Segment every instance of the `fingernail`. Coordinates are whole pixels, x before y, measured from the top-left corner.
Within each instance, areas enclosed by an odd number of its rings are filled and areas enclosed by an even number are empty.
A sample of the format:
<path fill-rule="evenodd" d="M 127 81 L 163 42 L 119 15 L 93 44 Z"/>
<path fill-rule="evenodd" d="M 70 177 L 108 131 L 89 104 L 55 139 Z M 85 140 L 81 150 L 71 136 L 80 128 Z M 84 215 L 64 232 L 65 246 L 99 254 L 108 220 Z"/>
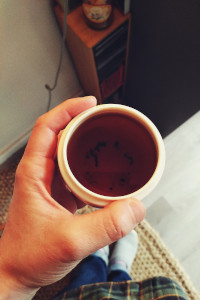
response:
<path fill-rule="evenodd" d="M 135 216 L 136 224 L 136 225 L 142 221 L 144 219 L 146 212 L 145 208 L 142 202 L 136 199 L 130 199 L 129 202 L 129 204 L 131 208 L 132 209 Z"/>
<path fill-rule="evenodd" d="M 97 103 L 97 101 L 96 97 L 95 97 L 91 95 L 87 96 L 84 97 L 91 101 Z"/>

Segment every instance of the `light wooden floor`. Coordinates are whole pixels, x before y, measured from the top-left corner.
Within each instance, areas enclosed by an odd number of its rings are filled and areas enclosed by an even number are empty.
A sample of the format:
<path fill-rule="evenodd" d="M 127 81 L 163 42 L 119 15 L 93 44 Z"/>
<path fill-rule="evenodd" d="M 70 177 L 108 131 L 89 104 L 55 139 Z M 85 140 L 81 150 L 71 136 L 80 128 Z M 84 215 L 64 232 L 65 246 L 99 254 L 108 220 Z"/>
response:
<path fill-rule="evenodd" d="M 200 111 L 182 125 L 168 136 L 164 140 L 166 148 L 166 165 L 164 174 L 159 184 L 150 196 L 146 197 L 143 201 L 147 209 L 147 219 L 152 226 L 158 231 L 164 242 L 181 264 L 186 271 L 197 290 L 200 292 Z"/>

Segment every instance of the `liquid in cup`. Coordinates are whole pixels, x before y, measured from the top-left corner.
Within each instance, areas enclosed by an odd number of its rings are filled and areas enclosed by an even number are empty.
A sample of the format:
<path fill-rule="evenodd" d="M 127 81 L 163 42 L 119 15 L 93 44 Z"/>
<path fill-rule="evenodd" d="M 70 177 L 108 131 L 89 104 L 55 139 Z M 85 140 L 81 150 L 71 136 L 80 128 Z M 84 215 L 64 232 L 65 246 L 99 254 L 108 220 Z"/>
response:
<path fill-rule="evenodd" d="M 99 207 L 104 206 L 111 201 L 126 198 L 131 196 L 141 200 L 156 186 L 163 172 L 165 160 L 165 154 L 163 140 L 154 124 L 145 116 L 141 113 L 133 109 L 123 105 L 105 104 L 90 109 L 82 113 L 71 121 L 65 129 L 60 141 L 58 149 L 58 161 L 61 173 L 68 188 L 80 199 L 88 204 Z"/>

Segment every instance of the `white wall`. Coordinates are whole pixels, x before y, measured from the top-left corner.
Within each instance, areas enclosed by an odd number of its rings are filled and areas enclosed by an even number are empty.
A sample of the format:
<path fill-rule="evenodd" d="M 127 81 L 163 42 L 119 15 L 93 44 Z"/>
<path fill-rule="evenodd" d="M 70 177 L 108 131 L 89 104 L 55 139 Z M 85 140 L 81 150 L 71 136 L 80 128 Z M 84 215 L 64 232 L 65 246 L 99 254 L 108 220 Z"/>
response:
<path fill-rule="evenodd" d="M 61 35 L 53 13 L 51 7 L 50 0 L 20 0 L 16 1 L 10 0 L 2 0 L 0 3 L 0 164 L 24 144 L 27 140 L 33 125 L 38 116 L 45 112 L 48 101 L 48 92 L 44 87 L 45 84 L 53 85 L 57 68 L 60 53 Z M 52 107 L 66 99 L 81 94 L 82 90 L 67 51 L 66 49 L 57 88 L 53 91 L 52 100 Z"/>

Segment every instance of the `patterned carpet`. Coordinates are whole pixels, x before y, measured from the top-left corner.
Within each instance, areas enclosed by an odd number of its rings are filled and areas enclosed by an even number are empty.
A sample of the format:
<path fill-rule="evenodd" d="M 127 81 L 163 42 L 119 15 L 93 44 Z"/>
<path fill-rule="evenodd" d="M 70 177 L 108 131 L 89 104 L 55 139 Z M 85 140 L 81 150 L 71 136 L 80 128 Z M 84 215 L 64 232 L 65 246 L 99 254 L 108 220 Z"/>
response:
<path fill-rule="evenodd" d="M 136 229 L 139 237 L 139 245 L 136 258 L 132 266 L 131 273 L 132 278 L 136 281 L 139 281 L 150 277 L 159 276 L 164 276 L 169 277 L 179 283 L 187 294 L 189 299 L 194 300 L 200 299 L 199 295 L 192 284 L 189 277 L 182 268 L 178 261 L 167 248 L 158 234 L 145 219 Z M 6 222 L 7 214 L 10 200 L 12 196 L 13 187 L 16 168 L 22 155 L 19 152 L 11 161 L 0 168 L 0 224 Z M 52 285 L 40 289 L 36 296 L 33 298 L 36 300 L 49 300 L 60 290 L 65 286 L 68 280 L 68 276 L 60 281 Z M 87 213 L 95 209 L 91 207 L 87 206 L 76 213 L 80 214 Z"/>

